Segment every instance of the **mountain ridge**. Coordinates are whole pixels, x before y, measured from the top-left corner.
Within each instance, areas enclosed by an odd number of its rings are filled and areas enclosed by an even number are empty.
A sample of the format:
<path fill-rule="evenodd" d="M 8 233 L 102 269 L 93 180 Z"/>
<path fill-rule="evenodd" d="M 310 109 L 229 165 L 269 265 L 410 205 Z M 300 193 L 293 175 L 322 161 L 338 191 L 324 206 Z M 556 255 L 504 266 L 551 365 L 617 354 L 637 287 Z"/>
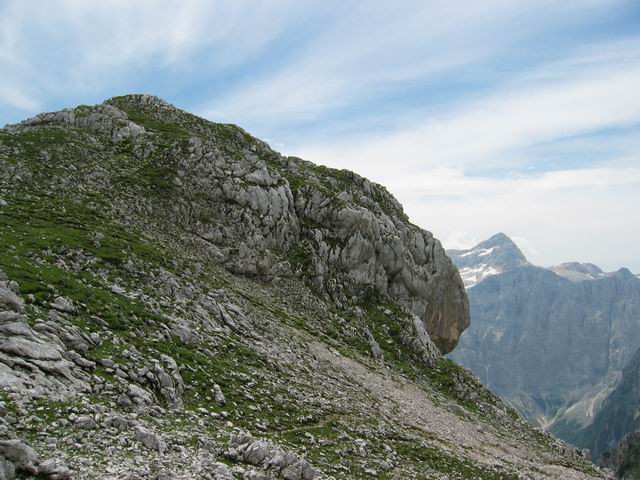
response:
<path fill-rule="evenodd" d="M 186 478 L 310 480 L 316 478 L 466 478 L 511 480 L 519 477 L 583 479 L 604 477 L 576 449 L 534 429 L 460 367 L 440 354 L 452 348 L 468 323 L 468 305 L 461 279 L 434 236 L 409 224 L 400 205 L 384 188 L 350 172 L 330 169 L 279 154 L 238 127 L 209 122 L 175 108 L 154 96 L 115 97 L 102 104 L 43 114 L 0 131 L 0 242 L 9 248 L 0 251 L 0 407 L 0 457 L 5 475 L 37 475 L 47 479 Z"/>

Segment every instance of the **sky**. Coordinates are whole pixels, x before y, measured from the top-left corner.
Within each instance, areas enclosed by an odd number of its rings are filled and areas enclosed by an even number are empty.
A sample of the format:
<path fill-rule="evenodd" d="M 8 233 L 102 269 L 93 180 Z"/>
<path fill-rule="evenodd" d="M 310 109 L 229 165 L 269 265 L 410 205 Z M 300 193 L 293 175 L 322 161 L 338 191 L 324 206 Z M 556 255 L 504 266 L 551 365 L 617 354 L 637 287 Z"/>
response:
<path fill-rule="evenodd" d="M 96 104 L 112 96 L 130 93 L 153 93 L 177 106 L 214 121 L 237 124 L 281 152 L 333 167 L 349 169 L 384 185 L 402 202 L 412 222 L 434 233 L 447 248 L 467 248 L 501 230 L 514 238 L 531 262 L 546 266 L 568 261 L 592 262 L 609 271 L 624 266 L 640 274 L 640 3 L 636 0 L 539 0 L 294 1 L 130 0 L 72 1 L 1 0 L 0 5 L 0 126 L 38 114 L 81 104 Z"/>

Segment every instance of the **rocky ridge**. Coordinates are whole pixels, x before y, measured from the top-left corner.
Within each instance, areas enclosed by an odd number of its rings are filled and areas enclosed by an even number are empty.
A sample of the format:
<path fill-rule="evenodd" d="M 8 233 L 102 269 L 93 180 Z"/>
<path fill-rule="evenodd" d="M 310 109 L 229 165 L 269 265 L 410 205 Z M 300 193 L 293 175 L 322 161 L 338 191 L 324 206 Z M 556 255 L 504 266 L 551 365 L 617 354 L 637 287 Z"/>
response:
<path fill-rule="evenodd" d="M 371 294 L 387 295 L 419 316 L 436 344 L 443 352 L 451 351 L 468 322 L 468 305 L 456 270 L 438 241 L 429 233 L 409 223 L 399 203 L 384 188 L 351 172 L 331 170 L 291 157 L 283 157 L 237 127 L 200 124 L 163 101 L 150 96 L 131 96 L 124 99 L 115 98 L 93 109 L 83 108 L 39 115 L 16 126 L 7 126 L 9 132 L 39 127 L 72 126 L 106 133 L 115 145 L 125 145 L 140 164 L 150 160 L 157 162 L 154 180 L 164 189 L 162 198 L 139 195 L 135 206 L 127 199 L 119 205 L 125 215 L 161 221 L 163 229 L 200 242 L 227 268 L 238 273 L 266 277 L 284 274 L 292 267 L 302 267 L 309 285 L 339 305 L 369 289 Z M 154 152 L 143 127 L 130 120 L 143 118 L 176 141 L 162 153 Z M 110 187 L 113 180 L 92 175 L 74 178 L 77 184 L 64 186 L 72 190 L 79 184 L 99 191 Z"/>
<path fill-rule="evenodd" d="M 396 200 L 384 189 L 350 172 L 332 170 L 278 154 L 236 126 L 210 123 L 179 110 L 154 96 L 135 95 L 40 116 L 0 131 L 0 243 L 7 247 L 0 251 L 0 451 L 3 477 L 38 475 L 42 478 L 268 479 L 357 478 L 597 478 L 602 475 L 573 448 L 533 428 L 486 390 L 468 372 L 440 355 L 453 348 L 468 322 L 468 307 L 461 279 L 434 236 L 410 224 Z"/>

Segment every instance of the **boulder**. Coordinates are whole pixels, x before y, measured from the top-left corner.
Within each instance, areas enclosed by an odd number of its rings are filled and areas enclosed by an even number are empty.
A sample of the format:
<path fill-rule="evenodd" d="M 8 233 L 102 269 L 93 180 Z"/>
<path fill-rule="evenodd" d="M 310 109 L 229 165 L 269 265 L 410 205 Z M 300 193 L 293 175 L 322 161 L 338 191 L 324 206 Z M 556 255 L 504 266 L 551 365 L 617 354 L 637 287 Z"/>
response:
<path fill-rule="evenodd" d="M 135 439 L 143 444 L 148 449 L 162 453 L 166 451 L 167 447 L 166 443 L 162 437 L 141 426 L 137 426 L 135 432 Z"/>
<path fill-rule="evenodd" d="M 38 475 L 48 480 L 70 480 L 72 477 L 71 472 L 67 466 L 61 461 L 56 459 L 48 459 L 40 464 L 38 470 Z"/>
<path fill-rule="evenodd" d="M 80 429 L 87 430 L 93 430 L 97 428 L 97 425 L 94 419 L 89 416 L 78 416 L 74 421 L 74 426 Z"/>
<path fill-rule="evenodd" d="M 16 471 L 33 474 L 37 474 L 38 456 L 34 449 L 21 441 L 16 439 L 10 440 L 0 440 L 0 457 L 7 461 L 12 463 L 15 467 Z"/>

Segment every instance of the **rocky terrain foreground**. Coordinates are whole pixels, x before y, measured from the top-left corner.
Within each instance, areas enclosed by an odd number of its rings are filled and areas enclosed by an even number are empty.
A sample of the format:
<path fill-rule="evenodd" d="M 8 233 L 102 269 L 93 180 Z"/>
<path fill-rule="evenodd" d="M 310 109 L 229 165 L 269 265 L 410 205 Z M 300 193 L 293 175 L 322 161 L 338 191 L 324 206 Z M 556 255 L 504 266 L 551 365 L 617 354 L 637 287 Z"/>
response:
<path fill-rule="evenodd" d="M 584 479 L 604 477 L 579 451 L 532 427 L 476 381 L 470 373 L 441 355 L 452 350 L 469 322 L 467 297 L 459 275 L 436 238 L 410 223 L 398 202 L 382 187 L 345 170 L 333 170 L 279 154 L 238 127 L 207 122 L 151 96 L 132 95 L 36 117 L 0 131 L 0 478 L 89 479 L 389 479 Z"/>

